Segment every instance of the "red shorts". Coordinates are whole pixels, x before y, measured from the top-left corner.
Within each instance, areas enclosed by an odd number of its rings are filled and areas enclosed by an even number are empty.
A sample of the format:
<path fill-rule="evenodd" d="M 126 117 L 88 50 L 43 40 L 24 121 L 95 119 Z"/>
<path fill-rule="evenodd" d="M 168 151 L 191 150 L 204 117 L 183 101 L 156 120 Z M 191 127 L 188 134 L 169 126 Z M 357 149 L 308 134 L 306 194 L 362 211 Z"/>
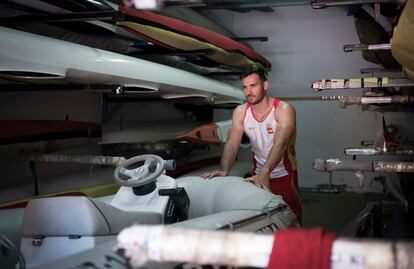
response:
<path fill-rule="evenodd" d="M 271 192 L 277 195 L 282 195 L 283 199 L 288 205 L 292 210 L 297 217 L 300 224 L 302 221 L 302 214 L 300 201 L 298 189 L 298 182 L 297 171 L 295 171 L 290 174 L 279 178 L 270 179 L 270 188 Z"/>

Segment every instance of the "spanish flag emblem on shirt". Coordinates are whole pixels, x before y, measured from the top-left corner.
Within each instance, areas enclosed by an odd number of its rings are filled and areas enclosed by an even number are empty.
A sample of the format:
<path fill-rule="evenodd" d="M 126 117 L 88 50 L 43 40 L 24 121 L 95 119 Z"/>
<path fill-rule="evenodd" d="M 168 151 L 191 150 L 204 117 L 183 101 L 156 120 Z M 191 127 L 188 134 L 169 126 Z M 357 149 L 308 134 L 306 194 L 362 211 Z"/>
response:
<path fill-rule="evenodd" d="M 269 123 L 267 126 L 267 130 L 268 134 L 273 134 L 274 132 L 272 127 Z"/>

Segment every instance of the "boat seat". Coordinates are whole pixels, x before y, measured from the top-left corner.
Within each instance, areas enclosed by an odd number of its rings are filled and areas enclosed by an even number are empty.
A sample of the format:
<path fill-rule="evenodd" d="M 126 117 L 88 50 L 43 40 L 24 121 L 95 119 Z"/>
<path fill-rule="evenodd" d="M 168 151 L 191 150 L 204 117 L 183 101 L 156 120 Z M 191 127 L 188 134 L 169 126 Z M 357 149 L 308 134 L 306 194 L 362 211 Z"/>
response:
<path fill-rule="evenodd" d="M 54 197 L 35 199 L 30 201 L 27 206 L 24 214 L 22 226 L 22 234 L 25 236 L 32 236 L 36 235 L 47 236 L 66 236 L 70 235 L 83 236 L 117 235 L 123 228 L 136 224 L 161 224 L 162 217 L 159 213 L 145 212 L 126 212 L 98 200 L 80 196 L 74 197 Z"/>
<path fill-rule="evenodd" d="M 190 199 L 189 219 L 227 211 L 242 210 L 256 210 L 258 211 L 265 210 L 264 205 L 271 207 L 277 206 L 278 204 L 285 203 L 280 196 L 260 188 L 251 183 L 243 181 L 243 178 L 231 176 L 225 177 L 216 177 L 209 180 L 202 179 L 198 176 L 190 176 L 177 179 L 177 186 L 184 187 Z"/>

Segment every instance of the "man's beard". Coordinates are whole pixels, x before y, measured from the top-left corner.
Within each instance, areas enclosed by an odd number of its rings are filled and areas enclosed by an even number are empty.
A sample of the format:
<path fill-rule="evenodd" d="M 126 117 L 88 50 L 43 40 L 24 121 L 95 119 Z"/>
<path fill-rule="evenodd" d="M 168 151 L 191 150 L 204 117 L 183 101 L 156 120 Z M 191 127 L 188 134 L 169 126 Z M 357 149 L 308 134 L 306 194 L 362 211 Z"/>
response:
<path fill-rule="evenodd" d="M 257 97 L 252 100 L 249 99 L 252 97 L 248 96 L 247 97 L 247 102 L 252 105 L 255 105 L 261 102 L 264 98 L 264 94 L 262 93 L 261 95 Z"/>

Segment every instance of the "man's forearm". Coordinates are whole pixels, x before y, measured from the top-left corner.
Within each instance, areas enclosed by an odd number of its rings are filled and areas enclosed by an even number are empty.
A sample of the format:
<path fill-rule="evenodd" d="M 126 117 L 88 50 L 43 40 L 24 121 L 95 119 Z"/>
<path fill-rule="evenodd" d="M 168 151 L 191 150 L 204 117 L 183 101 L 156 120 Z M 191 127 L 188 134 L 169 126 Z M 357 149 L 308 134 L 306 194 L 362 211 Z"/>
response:
<path fill-rule="evenodd" d="M 279 144 L 277 143 L 272 146 L 267 159 L 262 168 L 261 173 L 264 172 L 262 173 L 270 174 L 271 171 L 275 169 L 275 168 L 280 162 L 283 158 L 284 155 L 287 148 L 287 146 L 284 142 Z"/>
<path fill-rule="evenodd" d="M 227 172 L 225 173 L 229 173 L 229 172 L 233 166 L 235 161 L 238 148 L 236 148 L 232 145 L 228 143 L 226 143 L 224 147 L 223 152 L 221 159 L 221 170 Z"/>

